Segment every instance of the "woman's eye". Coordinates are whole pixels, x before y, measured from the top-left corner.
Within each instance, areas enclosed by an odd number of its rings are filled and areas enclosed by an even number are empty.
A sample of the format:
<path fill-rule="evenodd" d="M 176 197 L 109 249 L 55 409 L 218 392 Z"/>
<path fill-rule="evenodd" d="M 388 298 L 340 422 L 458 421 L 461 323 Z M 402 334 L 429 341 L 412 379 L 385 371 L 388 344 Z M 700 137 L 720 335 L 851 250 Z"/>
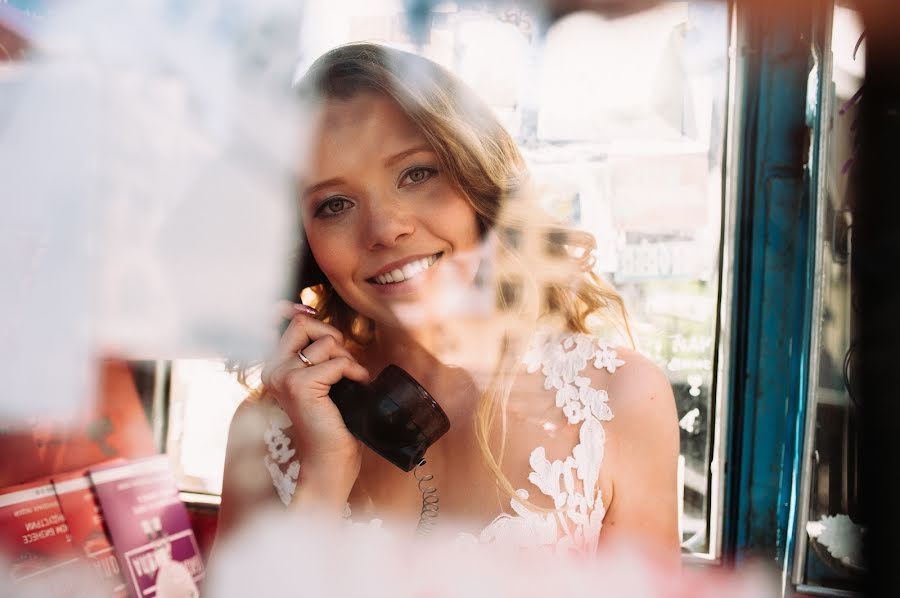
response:
<path fill-rule="evenodd" d="M 316 216 L 321 216 L 326 217 L 338 215 L 353 205 L 348 199 L 341 197 L 333 197 L 320 204 L 316 211 Z"/>
<path fill-rule="evenodd" d="M 430 167 L 415 167 L 406 171 L 402 177 L 400 186 L 402 187 L 411 184 L 420 183 L 428 179 L 437 174 L 437 169 Z"/>

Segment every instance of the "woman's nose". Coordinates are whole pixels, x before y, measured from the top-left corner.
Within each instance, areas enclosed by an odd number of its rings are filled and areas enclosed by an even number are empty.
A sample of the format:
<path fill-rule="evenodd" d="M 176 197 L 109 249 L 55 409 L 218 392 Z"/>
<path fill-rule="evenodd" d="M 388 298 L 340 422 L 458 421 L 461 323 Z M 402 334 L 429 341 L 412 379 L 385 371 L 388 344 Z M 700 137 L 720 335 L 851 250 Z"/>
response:
<path fill-rule="evenodd" d="M 394 198 L 370 201 L 366 222 L 367 240 L 368 249 L 375 249 L 393 246 L 406 237 L 412 234 L 415 229 L 415 220 L 413 215 L 402 205 L 402 201 Z"/>

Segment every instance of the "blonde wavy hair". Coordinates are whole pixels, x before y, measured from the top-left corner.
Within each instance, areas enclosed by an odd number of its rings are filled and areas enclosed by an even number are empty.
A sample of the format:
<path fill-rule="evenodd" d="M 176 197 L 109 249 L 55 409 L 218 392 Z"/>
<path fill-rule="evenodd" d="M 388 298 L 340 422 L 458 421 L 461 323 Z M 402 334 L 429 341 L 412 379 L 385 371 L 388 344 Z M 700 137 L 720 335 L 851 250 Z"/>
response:
<path fill-rule="evenodd" d="M 631 337 L 626 311 L 621 297 L 592 270 L 596 242 L 592 235 L 557 224 L 538 206 L 523 157 L 514 141 L 487 106 L 470 89 L 448 71 L 423 57 L 372 43 L 356 43 L 335 48 L 317 59 L 297 84 L 298 97 L 304 110 L 312 110 L 331 99 L 346 99 L 363 92 L 380 93 L 392 99 L 419 129 L 439 158 L 442 173 L 471 204 L 483 236 L 492 235 L 496 240 L 498 267 L 494 280 L 498 307 L 506 313 L 514 312 L 520 330 L 512 330 L 504 342 L 496 373 L 475 410 L 477 440 L 486 463 L 496 477 L 499 488 L 510 497 L 516 497 L 514 488 L 501 470 L 506 429 L 505 413 L 517 367 L 507 367 L 512 336 L 527 336 L 539 320 L 552 318 L 570 332 L 589 333 L 588 316 L 599 316 Z M 345 304 L 318 266 L 302 238 L 298 258 L 297 294 L 312 295 L 319 319 L 339 329 L 351 343 L 364 347 L 372 341 L 375 323 Z M 539 251 L 549 260 L 543 272 L 556 271 L 564 275 L 541 276 L 522 249 L 527 239 L 538 239 Z M 502 416 L 500 449 L 495 453 L 489 443 L 498 412 Z"/>

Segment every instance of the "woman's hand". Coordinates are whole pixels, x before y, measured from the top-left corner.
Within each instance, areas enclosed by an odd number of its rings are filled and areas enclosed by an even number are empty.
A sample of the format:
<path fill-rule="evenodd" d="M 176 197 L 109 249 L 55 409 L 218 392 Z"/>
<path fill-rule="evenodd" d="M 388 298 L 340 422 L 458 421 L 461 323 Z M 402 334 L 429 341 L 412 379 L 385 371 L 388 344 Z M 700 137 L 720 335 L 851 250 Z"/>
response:
<path fill-rule="evenodd" d="M 343 336 L 337 329 L 306 314 L 295 312 L 277 347 L 275 353 L 263 369 L 262 382 L 274 396 L 290 419 L 297 433 L 298 453 L 301 457 L 301 470 L 295 501 L 322 502 L 325 506 L 342 509 L 359 472 L 361 460 L 361 444 L 347 429 L 337 408 L 328 395 L 331 386 L 343 377 L 365 383 L 370 381 L 369 373 L 356 361 L 345 347 Z M 301 350 L 312 365 L 305 365 L 298 355 Z"/>

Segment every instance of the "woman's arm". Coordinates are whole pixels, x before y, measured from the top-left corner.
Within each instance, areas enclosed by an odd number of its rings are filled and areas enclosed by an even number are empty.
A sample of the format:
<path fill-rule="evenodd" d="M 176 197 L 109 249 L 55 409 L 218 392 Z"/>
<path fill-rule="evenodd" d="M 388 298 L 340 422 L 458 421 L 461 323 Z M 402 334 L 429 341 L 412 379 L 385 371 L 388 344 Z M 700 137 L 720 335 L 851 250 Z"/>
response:
<path fill-rule="evenodd" d="M 230 425 L 225 457 L 222 492 L 217 531 L 217 538 L 223 538 L 243 521 L 247 515 L 260 507 L 279 504 L 272 481 L 264 463 L 266 448 L 264 441 L 264 433 L 266 428 L 265 409 L 259 400 L 247 399 L 237 409 Z"/>
<path fill-rule="evenodd" d="M 627 362 L 611 378 L 608 391 L 614 419 L 606 424 L 608 433 L 605 465 L 611 467 L 613 494 L 604 521 L 599 543 L 606 545 L 622 541 L 636 542 L 676 565 L 680 557 L 680 540 L 678 534 L 677 481 L 677 461 L 680 441 L 676 407 L 671 386 L 663 372 L 647 359 L 635 351 L 619 350 L 619 355 Z"/>

